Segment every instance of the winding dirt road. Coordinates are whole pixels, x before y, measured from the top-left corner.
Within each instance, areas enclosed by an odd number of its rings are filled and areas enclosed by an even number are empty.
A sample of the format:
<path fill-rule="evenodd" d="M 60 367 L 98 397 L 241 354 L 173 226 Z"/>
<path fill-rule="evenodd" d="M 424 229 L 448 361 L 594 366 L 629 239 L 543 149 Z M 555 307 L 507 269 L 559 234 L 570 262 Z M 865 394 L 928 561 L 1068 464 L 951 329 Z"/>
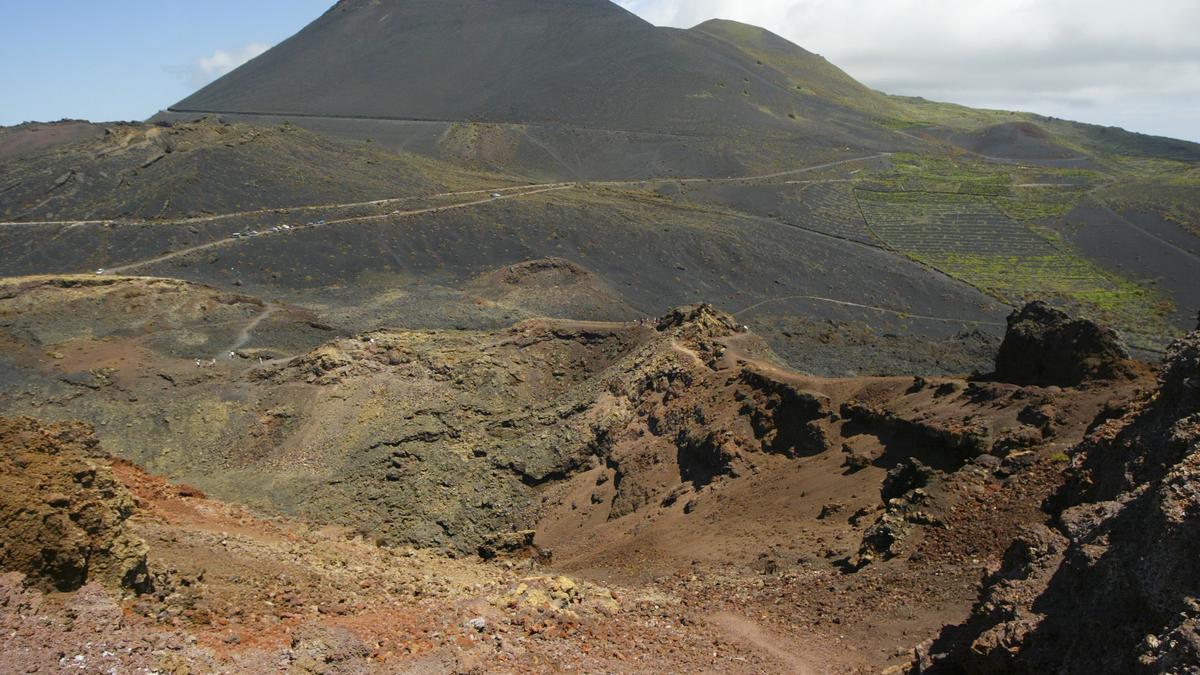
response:
<path fill-rule="evenodd" d="M 460 203 L 405 211 L 395 211 L 384 214 L 329 220 L 322 225 L 307 226 L 305 229 L 357 222 L 407 217 L 472 207 L 499 201 L 572 188 L 575 184 L 554 184 L 550 186 L 507 194 L 497 192 L 500 196 Z M 106 269 L 104 274 L 123 274 L 147 266 L 167 261 L 194 253 L 233 244 L 252 237 L 228 237 L 164 254 L 156 257 Z M 296 229 L 277 232 L 260 233 L 257 237 L 286 235 L 296 231 Z"/>
<path fill-rule="evenodd" d="M 278 212 L 282 210 L 305 211 L 377 206 L 420 198 L 428 199 L 483 194 L 488 197 L 460 203 L 373 215 L 327 220 L 324 226 L 416 216 L 484 205 L 503 200 L 521 198 L 550 192 L 594 186 L 609 187 L 628 187 L 663 182 L 672 182 L 690 184 L 703 183 L 756 182 L 822 170 L 848 164 L 887 157 L 892 153 L 877 153 L 869 155 L 774 173 L 728 178 L 655 178 L 640 180 L 583 182 L 560 182 L 491 189 L 441 193 L 424 197 L 409 197 L 330 205 L 313 205 L 280 209 L 268 209 L 210 216 L 169 222 L 173 224 L 193 224 L 231 218 Z M 226 237 L 151 258 L 132 262 L 106 269 L 104 274 L 123 274 L 148 266 L 203 251 L 230 245 L 245 238 Z M 107 224 L 109 220 L 96 221 L 51 221 L 20 223 L 0 223 L 0 225 L 72 225 Z M 266 232 L 255 236 L 272 236 L 288 234 L 295 230 L 287 230 L 278 233 Z"/>

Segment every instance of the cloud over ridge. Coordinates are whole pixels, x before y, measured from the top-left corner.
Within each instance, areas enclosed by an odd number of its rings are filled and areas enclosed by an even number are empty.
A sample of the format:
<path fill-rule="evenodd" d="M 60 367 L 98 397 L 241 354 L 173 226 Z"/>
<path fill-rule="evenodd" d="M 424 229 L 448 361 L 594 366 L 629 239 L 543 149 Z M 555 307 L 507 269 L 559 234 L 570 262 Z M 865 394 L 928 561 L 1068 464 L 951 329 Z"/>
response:
<path fill-rule="evenodd" d="M 618 0 L 620 4 L 658 25 L 689 27 L 709 18 L 728 18 L 762 26 L 826 57 L 866 84 L 891 94 L 916 95 L 977 106 L 1024 110 L 1200 140 L 1200 125 L 1193 114 L 1200 106 L 1200 2 L 1171 0 L 915 0 Z"/>
<path fill-rule="evenodd" d="M 257 42 L 253 42 L 234 49 L 218 49 L 206 56 L 199 57 L 188 67 L 182 70 L 191 85 L 198 88 L 204 86 L 226 74 L 270 49 L 271 45 Z"/>

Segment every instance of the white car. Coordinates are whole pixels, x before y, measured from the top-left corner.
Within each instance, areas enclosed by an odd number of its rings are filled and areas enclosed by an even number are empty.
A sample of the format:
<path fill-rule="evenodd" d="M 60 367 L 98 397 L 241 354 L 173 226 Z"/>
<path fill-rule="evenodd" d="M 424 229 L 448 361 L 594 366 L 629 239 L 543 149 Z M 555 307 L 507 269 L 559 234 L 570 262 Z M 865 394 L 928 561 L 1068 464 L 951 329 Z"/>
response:
<path fill-rule="evenodd" d="M 502 197 L 503 196 L 499 193 L 492 193 L 490 198 L 497 199 L 498 199 Z"/>
<path fill-rule="evenodd" d="M 101 275 L 105 274 L 106 270 L 102 268 L 101 269 L 97 269 L 95 272 L 96 275 Z"/>

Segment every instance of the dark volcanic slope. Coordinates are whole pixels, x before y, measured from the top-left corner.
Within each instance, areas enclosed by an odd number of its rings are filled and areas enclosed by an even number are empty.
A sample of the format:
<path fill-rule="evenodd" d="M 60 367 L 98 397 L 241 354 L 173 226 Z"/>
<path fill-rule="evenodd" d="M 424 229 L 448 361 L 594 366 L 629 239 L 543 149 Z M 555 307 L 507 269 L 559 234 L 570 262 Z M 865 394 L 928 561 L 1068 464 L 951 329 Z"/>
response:
<path fill-rule="evenodd" d="M 1012 159 L 1043 160 L 1058 160 L 1069 159 L 1077 156 L 1076 152 L 1057 143 L 1051 134 L 1042 128 L 1030 122 L 1017 122 L 1000 124 L 972 132 L 957 133 L 949 140 L 960 147 L 985 156 Z"/>
<path fill-rule="evenodd" d="M 169 219 L 312 204 L 339 203 L 423 195 L 454 189 L 503 186 L 507 179 L 473 174 L 421 157 L 377 151 L 367 144 L 339 142 L 286 124 L 272 127 L 228 124 L 206 119 L 197 122 L 164 126 L 124 124 L 107 126 L 45 125 L 40 133 L 19 128 L 0 138 L 0 180 L 0 218 L 6 220 Z M 88 132 L 94 137 L 70 143 L 60 137 Z M 6 158 L 7 151 L 31 146 L 38 151 Z"/>
<path fill-rule="evenodd" d="M 879 248 L 790 227 L 765 219 L 716 213 L 650 198 L 616 199 L 625 192 L 568 190 L 409 217 L 391 216 L 327 225 L 260 237 L 225 240 L 230 222 L 196 223 L 191 230 L 171 224 L 0 229 L 0 245 L 14 254 L 0 263 L 0 275 L 118 269 L 140 260 L 149 262 L 117 272 L 183 278 L 289 300 L 316 309 L 361 332 L 382 327 L 497 327 L 527 316 L 517 307 L 510 307 L 512 290 L 524 297 L 537 289 L 480 289 L 477 277 L 511 274 L 503 268 L 545 258 L 562 258 L 595 274 L 597 282 L 613 292 L 611 303 L 566 297 L 567 287 L 559 283 L 557 309 L 539 301 L 533 305 L 557 317 L 617 320 L 656 315 L 668 306 L 708 300 L 762 331 L 793 364 L 813 373 L 839 373 L 859 367 L 829 355 L 811 353 L 803 347 L 805 328 L 771 325 L 776 317 L 801 314 L 813 320 L 849 321 L 874 327 L 879 333 L 911 334 L 939 340 L 971 326 L 998 332 L 1006 309 L 978 291 Z M 908 363 L 910 345 L 894 340 L 884 345 L 864 345 L 872 364 L 885 355 L 892 365 L 863 365 L 870 372 L 896 370 L 896 358 Z M 922 372 L 968 371 L 984 364 L 942 365 L 915 365 Z M 187 251 L 213 239 L 223 243 L 155 263 L 161 250 Z M 929 323 L 923 315 L 947 319 Z"/>
<path fill-rule="evenodd" d="M 1200 146 L 1094 127 L 994 111 L 982 111 L 885 95 L 867 88 L 823 58 L 759 27 L 715 19 L 688 30 L 655 27 L 607 0 L 343 0 L 298 34 L 160 114 L 160 121 L 188 121 L 198 115 L 219 114 L 235 121 L 275 123 L 287 119 L 317 132 L 378 143 L 382 146 L 545 179 L 604 179 L 677 175 L 722 177 L 768 172 L 869 151 L 967 152 L 995 159 L 1077 167 L 1092 166 L 1097 154 L 1118 153 L 1196 160 Z"/>
<path fill-rule="evenodd" d="M 843 105 L 845 96 L 834 102 L 798 87 L 793 77 L 731 43 L 728 26 L 706 24 L 692 31 L 656 28 L 606 0 L 369 0 L 344 0 L 293 38 L 174 106 L 171 110 L 260 113 L 365 118 L 522 123 L 562 123 L 595 128 L 692 133 L 724 133 L 730 126 L 785 131 L 822 124 L 827 117 L 855 117 Z M 842 79 L 842 94 L 867 95 L 868 91 L 822 60 L 776 37 L 774 52 L 794 50 L 788 62 L 810 60 L 824 83 Z"/>
<path fill-rule="evenodd" d="M 63 120 L 52 123 L 29 123 L 7 128 L 0 128 L 0 160 L 9 161 L 17 158 L 46 152 L 56 147 L 99 137 L 104 134 L 104 128 L 100 125 L 78 120 Z"/>

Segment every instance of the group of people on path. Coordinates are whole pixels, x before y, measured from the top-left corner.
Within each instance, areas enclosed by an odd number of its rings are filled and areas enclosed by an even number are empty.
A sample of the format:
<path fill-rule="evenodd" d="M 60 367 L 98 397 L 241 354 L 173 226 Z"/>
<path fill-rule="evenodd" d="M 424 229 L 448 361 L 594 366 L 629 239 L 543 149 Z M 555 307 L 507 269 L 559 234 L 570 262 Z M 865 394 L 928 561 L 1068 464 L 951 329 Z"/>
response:
<path fill-rule="evenodd" d="M 211 368 L 217 366 L 217 359 L 208 359 L 210 360 L 196 359 L 195 362 L 197 368 Z M 237 353 L 231 350 L 228 354 L 228 359 L 232 361 L 238 357 Z M 265 362 L 263 357 L 258 357 L 259 364 L 264 366 Z"/>
<path fill-rule="evenodd" d="M 207 360 L 201 359 L 196 359 L 195 362 L 197 368 L 211 368 L 217 366 L 217 358 Z M 228 359 L 233 360 L 238 357 L 234 351 L 230 351 L 228 354 Z"/>

